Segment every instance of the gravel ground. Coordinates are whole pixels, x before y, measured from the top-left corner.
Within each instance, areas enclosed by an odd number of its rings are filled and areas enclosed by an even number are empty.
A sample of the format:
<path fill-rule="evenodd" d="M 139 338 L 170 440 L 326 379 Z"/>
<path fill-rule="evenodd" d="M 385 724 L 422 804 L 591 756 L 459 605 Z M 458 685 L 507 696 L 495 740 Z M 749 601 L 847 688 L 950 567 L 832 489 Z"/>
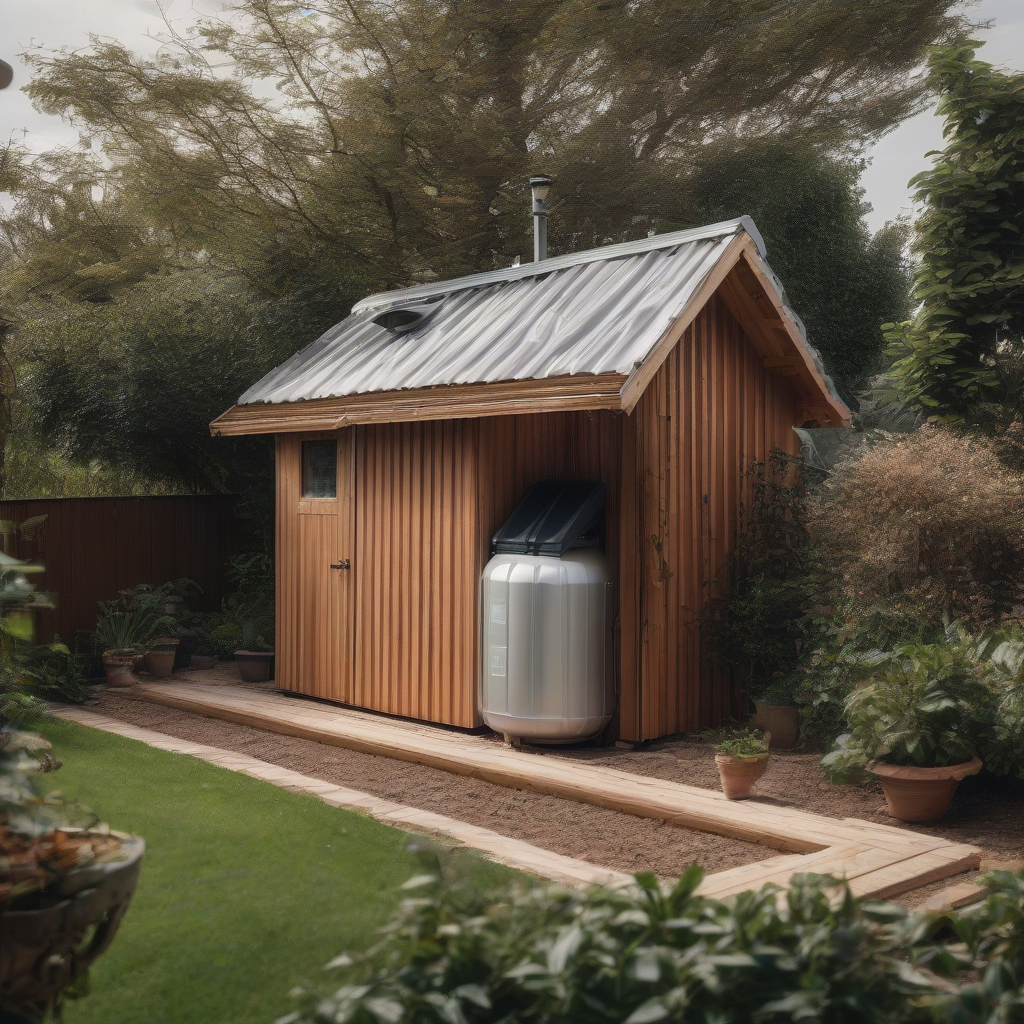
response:
<path fill-rule="evenodd" d="M 988 863 L 1020 862 L 1024 855 L 1024 785 L 983 775 L 966 778 L 960 785 L 949 813 L 939 822 L 906 824 L 888 816 L 881 787 L 876 783 L 865 786 L 832 786 L 825 781 L 820 764 L 820 754 L 774 752 L 757 789 L 757 802 L 772 805 L 794 807 L 836 818 L 851 817 L 901 827 L 981 847 Z M 671 738 L 638 750 L 579 748 L 559 755 L 711 789 L 720 789 L 712 744 L 686 738 Z"/>

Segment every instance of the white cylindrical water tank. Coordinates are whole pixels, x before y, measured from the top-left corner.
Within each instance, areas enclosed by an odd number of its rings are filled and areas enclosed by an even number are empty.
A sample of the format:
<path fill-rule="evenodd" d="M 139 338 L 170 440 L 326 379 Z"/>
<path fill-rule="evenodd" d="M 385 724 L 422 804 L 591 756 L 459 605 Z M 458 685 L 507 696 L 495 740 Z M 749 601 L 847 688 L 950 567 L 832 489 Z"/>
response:
<path fill-rule="evenodd" d="M 485 567 L 482 580 L 483 634 L 481 704 L 483 719 L 490 728 L 507 736 L 542 743 L 562 743 L 582 740 L 600 732 L 614 713 L 615 692 L 612 647 L 612 566 L 606 556 L 594 548 L 571 549 L 560 557 L 511 553 L 497 553 Z"/>

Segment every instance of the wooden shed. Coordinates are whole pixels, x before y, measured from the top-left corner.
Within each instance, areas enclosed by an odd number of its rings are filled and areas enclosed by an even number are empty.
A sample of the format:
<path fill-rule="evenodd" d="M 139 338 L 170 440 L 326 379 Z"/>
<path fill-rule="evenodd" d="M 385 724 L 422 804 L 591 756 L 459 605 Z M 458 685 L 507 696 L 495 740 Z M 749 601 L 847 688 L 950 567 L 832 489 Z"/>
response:
<path fill-rule="evenodd" d="M 530 486 L 543 479 L 603 480 L 607 496 L 602 546 L 617 568 L 617 639 L 620 703 L 612 727 L 622 739 L 641 740 L 712 725 L 743 710 L 734 685 L 702 663 L 700 626 L 709 588 L 735 541 L 745 469 L 775 448 L 798 451 L 794 425 L 847 426 L 850 418 L 769 266 L 754 222 L 743 219 L 368 297 L 356 305 L 349 317 L 261 380 L 210 426 L 215 434 L 274 433 L 277 441 L 277 684 L 280 688 L 386 713 L 461 727 L 479 726 L 479 582 L 494 533 Z"/>

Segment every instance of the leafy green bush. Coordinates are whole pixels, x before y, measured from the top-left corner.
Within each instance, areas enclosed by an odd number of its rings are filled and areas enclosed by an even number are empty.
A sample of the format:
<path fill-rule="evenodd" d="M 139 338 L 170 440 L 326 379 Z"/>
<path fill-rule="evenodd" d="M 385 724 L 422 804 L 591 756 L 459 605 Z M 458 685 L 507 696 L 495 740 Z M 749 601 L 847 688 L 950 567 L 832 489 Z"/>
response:
<path fill-rule="evenodd" d="M 761 699 L 771 689 L 774 703 L 794 703 L 793 672 L 801 660 L 802 623 L 812 588 L 812 560 L 806 527 L 807 490 L 801 477 L 799 460 L 775 448 L 766 462 L 753 461 L 742 482 L 747 499 L 742 506 L 736 553 L 723 570 L 722 578 L 713 582 L 713 589 L 720 592 L 725 601 L 710 603 L 703 631 L 713 660 L 742 674 L 750 694 Z"/>
<path fill-rule="evenodd" d="M 40 700 L 26 691 L 15 652 L 16 640 L 0 627 L 0 728 L 19 728 L 26 722 L 40 715 L 44 706 Z"/>
<path fill-rule="evenodd" d="M 234 657 L 235 651 L 242 648 L 243 638 L 243 631 L 241 626 L 234 622 L 224 622 L 208 631 L 206 643 L 202 645 L 203 650 L 209 649 L 209 653 L 223 659 L 230 659 Z"/>
<path fill-rule="evenodd" d="M 328 993 L 306 990 L 299 1009 L 277 1024 L 601 1024 L 653 1024 L 660 1021 L 868 1024 L 1019 1020 L 1019 1015 L 989 1016 L 1006 996 L 1011 1007 L 1024 975 L 1024 879 L 1007 874 L 989 877 L 990 899 L 978 913 L 952 918 L 964 940 L 963 947 L 937 942 L 939 918 L 911 914 L 895 904 L 858 900 L 831 880 L 804 875 L 784 894 L 769 886 L 725 902 L 694 895 L 704 873 L 695 865 L 669 890 L 650 875 L 638 875 L 636 887 L 579 892 L 541 885 L 488 895 L 439 886 L 431 874 L 409 880 L 407 898 L 370 952 L 341 955 L 327 966 L 340 972 L 342 982 Z"/>
<path fill-rule="evenodd" d="M 975 641 L 965 633 L 944 643 L 900 646 L 891 652 L 879 652 L 863 660 L 870 673 L 866 682 L 848 697 L 845 712 L 850 731 L 838 738 L 836 748 L 823 758 L 826 775 L 833 781 L 853 781 L 862 776 L 869 761 L 880 760 L 890 764 L 935 767 L 963 763 L 980 752 L 995 718 L 995 695 L 979 659 Z"/>
<path fill-rule="evenodd" d="M 236 585 L 237 590 L 224 601 L 224 612 L 241 627 L 241 637 L 236 647 L 248 650 L 271 650 L 274 645 L 274 611 L 275 579 L 273 562 L 267 555 L 260 553 L 250 553 L 236 556 L 229 561 L 227 572 L 228 580 Z"/>
<path fill-rule="evenodd" d="M 999 698 L 991 737 L 984 755 L 986 768 L 994 773 L 1013 776 L 1024 780 L 1024 661 L 1024 638 L 1019 631 L 1015 631 L 991 650 L 989 661 L 993 676 L 999 687 Z"/>
<path fill-rule="evenodd" d="M 57 636 L 52 644 L 44 645 L 25 645 L 17 653 L 22 666 L 21 673 L 28 690 L 44 698 L 70 703 L 83 703 L 91 697 L 84 659 L 75 656 Z"/>
<path fill-rule="evenodd" d="M 754 757 L 768 753 L 768 745 L 765 739 L 756 730 L 740 730 L 719 743 L 716 748 L 718 753 L 726 755 L 744 757 Z"/>
<path fill-rule="evenodd" d="M 93 637 L 97 648 L 101 651 L 134 651 L 142 654 L 154 638 L 174 626 L 174 618 L 161 613 L 150 604 L 136 605 L 128 598 L 123 596 L 107 602 L 98 602 L 99 612 Z"/>

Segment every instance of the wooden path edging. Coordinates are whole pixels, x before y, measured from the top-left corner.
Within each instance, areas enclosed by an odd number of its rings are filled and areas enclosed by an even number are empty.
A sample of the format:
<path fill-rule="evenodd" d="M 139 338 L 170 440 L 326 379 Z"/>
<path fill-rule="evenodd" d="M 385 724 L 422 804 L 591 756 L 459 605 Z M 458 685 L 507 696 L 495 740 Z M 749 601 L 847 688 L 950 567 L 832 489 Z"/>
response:
<path fill-rule="evenodd" d="M 786 886 L 794 874 L 812 872 L 845 878 L 856 895 L 887 898 L 980 866 L 981 851 L 976 847 L 899 828 L 851 818 L 835 819 L 800 810 L 750 801 L 729 801 L 719 792 L 548 755 L 512 750 L 485 739 L 413 722 L 397 721 L 373 714 L 241 686 L 174 682 L 139 684 L 134 692 L 151 702 L 280 733 L 437 768 L 512 788 L 534 791 L 774 847 L 787 854 L 709 875 L 699 890 L 704 895 L 722 897 L 770 883 Z"/>
<path fill-rule="evenodd" d="M 570 885 L 596 885 L 613 886 L 634 884 L 634 878 L 628 874 L 542 849 L 522 841 L 438 814 L 410 807 L 311 777 L 247 755 L 173 737 L 81 709 L 49 709 L 54 716 L 141 742 L 158 749 L 191 756 L 294 792 L 311 795 L 332 806 L 369 815 L 379 821 L 402 829 L 444 836 L 486 855 L 489 859 L 533 875 Z"/>

